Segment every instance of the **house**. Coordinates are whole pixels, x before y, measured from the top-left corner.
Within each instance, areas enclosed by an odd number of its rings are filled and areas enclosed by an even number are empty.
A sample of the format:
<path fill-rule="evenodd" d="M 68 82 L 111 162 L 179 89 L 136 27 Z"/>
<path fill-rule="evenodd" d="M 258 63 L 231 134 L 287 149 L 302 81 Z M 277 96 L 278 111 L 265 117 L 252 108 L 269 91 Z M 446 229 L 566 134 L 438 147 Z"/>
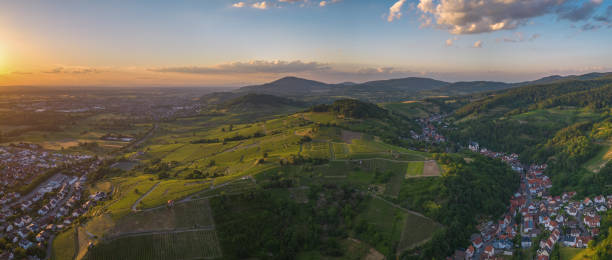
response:
<path fill-rule="evenodd" d="M 587 197 L 583 200 L 582 205 L 586 207 L 588 206 L 591 206 L 593 204 L 592 200 L 588 197 Z"/>
<path fill-rule="evenodd" d="M 532 246 L 532 242 L 531 238 L 524 236 L 526 237 L 522 237 L 521 244 L 522 247 L 525 248 L 530 248 Z"/>
<path fill-rule="evenodd" d="M 600 195 L 594 198 L 594 203 L 597 204 L 601 204 L 599 205 L 606 203 L 606 201 L 604 197 Z"/>
<path fill-rule="evenodd" d="M 465 252 L 465 259 L 468 260 L 472 258 L 474 254 L 475 250 L 473 246 L 471 245 L 470 245 Z"/>
<path fill-rule="evenodd" d="M 494 256 L 495 252 L 494 247 L 490 245 L 488 247 L 487 245 L 483 253 L 485 257 L 492 258 Z"/>
<path fill-rule="evenodd" d="M 567 247 L 575 247 L 576 245 L 576 240 L 577 240 L 575 236 L 567 235 L 569 236 L 564 236 L 562 240 L 563 245 Z"/>
<path fill-rule="evenodd" d="M 38 233 L 36 237 L 36 241 L 39 242 L 41 242 L 45 240 L 46 238 L 45 239 L 46 235 L 46 232 L 44 231 L 42 231 Z"/>
<path fill-rule="evenodd" d="M 558 214 L 555 219 L 555 221 L 559 223 L 563 223 L 565 219 L 563 215 L 559 214 Z"/>
<path fill-rule="evenodd" d="M 589 216 L 585 216 L 584 219 L 584 224 L 589 227 L 592 228 L 599 227 L 600 225 L 600 217 L 598 216 L 593 217 Z"/>
<path fill-rule="evenodd" d="M 575 217 L 576 216 L 578 212 L 577 208 L 573 207 L 569 207 L 568 209 L 567 207 L 567 213 L 570 215 Z"/>
<path fill-rule="evenodd" d="M 483 246 L 483 242 L 481 237 L 479 236 L 475 238 L 472 242 L 473 246 L 477 249 L 481 248 Z"/>
<path fill-rule="evenodd" d="M 602 212 L 607 211 L 607 210 L 606 206 L 602 205 L 598 205 L 600 206 L 596 206 L 596 211 L 598 212 Z"/>
<path fill-rule="evenodd" d="M 25 249 L 26 249 L 30 248 L 33 244 L 33 243 L 27 240 L 23 240 L 19 242 L 19 246 Z"/>
<path fill-rule="evenodd" d="M 28 236 L 28 232 L 27 232 L 20 230 L 17 232 L 17 235 L 23 239 L 24 239 Z"/>

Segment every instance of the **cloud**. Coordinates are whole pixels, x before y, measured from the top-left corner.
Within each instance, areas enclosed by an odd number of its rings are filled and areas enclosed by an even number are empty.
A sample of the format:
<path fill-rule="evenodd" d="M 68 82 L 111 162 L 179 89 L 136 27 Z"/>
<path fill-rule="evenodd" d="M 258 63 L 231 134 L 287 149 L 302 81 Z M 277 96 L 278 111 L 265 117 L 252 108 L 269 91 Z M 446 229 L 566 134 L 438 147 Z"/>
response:
<path fill-rule="evenodd" d="M 532 34 L 531 36 L 527 37 L 522 33 L 521 32 L 517 32 L 508 37 L 498 38 L 497 41 L 499 42 L 501 41 L 509 43 L 516 43 L 529 41 L 533 41 L 540 37 L 542 35 L 538 34 Z"/>
<path fill-rule="evenodd" d="M 482 48 L 483 44 L 484 43 L 480 40 L 476 41 L 473 45 L 474 48 Z"/>
<path fill-rule="evenodd" d="M 453 39 L 449 39 L 451 38 L 447 39 L 445 43 L 447 47 L 448 46 L 452 46 L 453 44 Z"/>
<path fill-rule="evenodd" d="M 561 19 L 566 19 L 575 22 L 584 20 L 590 18 L 596 10 L 602 3 L 603 0 L 589 0 L 584 2 L 580 6 L 574 5 L 568 5 L 560 7 L 558 11 L 559 17 Z"/>
<path fill-rule="evenodd" d="M 529 19 L 551 14 L 557 15 L 558 19 L 566 19 L 572 21 L 584 20 L 590 18 L 604 0 L 587 0 L 580 5 L 575 4 L 576 0 L 419 0 L 417 8 L 421 15 L 422 26 L 430 26 L 447 31 L 453 34 L 474 34 L 505 30 L 511 30 L 528 23 Z"/>
<path fill-rule="evenodd" d="M 260 61 L 240 62 L 236 62 L 207 67 L 195 66 L 173 67 L 150 69 L 150 71 L 159 72 L 185 73 L 192 74 L 244 74 L 267 73 L 295 73 L 312 72 L 330 70 L 331 68 L 326 64 L 315 62 L 289 61 Z"/>
<path fill-rule="evenodd" d="M 602 25 L 600 24 L 594 24 L 588 23 L 583 25 L 579 28 L 583 31 L 587 31 L 596 30 L 602 27 Z"/>
<path fill-rule="evenodd" d="M 103 70 L 87 67 L 67 67 L 61 66 L 50 70 L 44 71 L 43 72 L 43 73 L 52 74 L 90 74 L 99 73 L 103 72 Z"/>
<path fill-rule="evenodd" d="M 325 1 L 321 1 L 319 4 L 320 7 L 325 7 L 327 4 L 327 2 Z"/>
<path fill-rule="evenodd" d="M 594 19 L 596 21 L 606 23 L 612 23 L 612 5 L 608 6 L 604 14 L 602 15 L 595 16 Z"/>
<path fill-rule="evenodd" d="M 401 10 L 402 7 L 406 0 L 398 0 L 396 3 L 389 8 L 389 14 L 387 19 L 389 23 L 396 19 L 400 19 L 402 15 Z"/>
<path fill-rule="evenodd" d="M 269 6 L 267 2 L 266 1 L 262 1 L 260 2 L 256 2 L 251 5 L 251 7 L 254 7 L 252 8 L 263 10 L 268 9 Z"/>
<path fill-rule="evenodd" d="M 243 2 L 236 2 L 238 3 L 234 3 L 232 6 L 232 7 L 237 8 L 241 8 L 245 6 L 245 3 Z"/>

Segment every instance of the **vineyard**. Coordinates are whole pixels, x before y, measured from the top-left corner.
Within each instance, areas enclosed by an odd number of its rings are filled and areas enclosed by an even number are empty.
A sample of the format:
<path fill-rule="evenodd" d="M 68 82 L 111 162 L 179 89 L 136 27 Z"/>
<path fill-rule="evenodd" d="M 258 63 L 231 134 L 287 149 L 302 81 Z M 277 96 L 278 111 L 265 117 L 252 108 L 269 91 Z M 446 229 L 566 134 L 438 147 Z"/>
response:
<path fill-rule="evenodd" d="M 132 260 L 145 259 L 207 259 L 220 258 L 222 255 L 217 236 L 215 230 L 200 230 L 196 231 L 190 231 L 134 236 L 129 236 L 116 239 L 106 243 L 99 244 L 90 249 L 89 253 L 86 259 L 95 260 L 115 260 L 128 259 Z"/>

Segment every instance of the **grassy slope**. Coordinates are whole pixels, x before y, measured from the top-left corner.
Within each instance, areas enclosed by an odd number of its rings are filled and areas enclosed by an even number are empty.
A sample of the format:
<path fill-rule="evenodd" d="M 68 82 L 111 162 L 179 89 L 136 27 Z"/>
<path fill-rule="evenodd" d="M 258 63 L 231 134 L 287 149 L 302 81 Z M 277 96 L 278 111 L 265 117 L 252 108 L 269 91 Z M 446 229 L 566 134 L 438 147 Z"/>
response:
<path fill-rule="evenodd" d="M 56 236 L 53 242 L 53 246 L 51 260 L 68 260 L 72 259 L 75 255 L 76 248 L 75 239 L 75 233 L 73 227 Z"/>
<path fill-rule="evenodd" d="M 406 173 L 418 174 L 422 166 L 422 160 L 429 158 L 429 154 L 417 152 L 383 143 L 376 138 L 364 134 L 346 144 L 341 137 L 342 131 L 334 127 L 316 127 L 312 122 L 344 124 L 346 119 L 338 118 L 328 113 L 303 113 L 256 123 L 236 124 L 221 124 L 196 118 L 183 118 L 176 121 L 161 124 L 157 134 L 144 149 L 143 164 L 160 158 L 164 162 L 174 162 L 178 165 L 171 170 L 170 176 L 180 178 L 184 177 L 195 169 L 220 172 L 226 176 L 214 178 L 214 186 L 235 180 L 241 176 L 258 174 L 262 172 L 278 171 L 278 161 L 290 155 L 302 154 L 308 156 L 332 159 L 332 153 L 338 159 L 361 158 L 383 158 L 401 161 L 397 162 L 382 160 L 364 160 L 366 165 L 360 166 L 340 161 L 317 167 L 313 173 L 297 165 L 281 169 L 301 181 L 301 185 L 312 183 L 347 183 L 365 189 L 372 181 L 373 171 L 378 170 L 395 172 L 393 177 L 387 184 L 387 196 L 397 197 Z M 152 212 L 132 213 L 130 207 L 157 182 L 161 183 L 144 198 L 138 208 L 149 208 L 162 205 L 168 200 L 181 198 L 209 187 L 210 183 L 199 180 L 181 180 L 173 179 L 160 181 L 153 175 L 143 174 L 136 169 L 136 176 L 111 179 L 116 191 L 113 195 L 114 201 L 107 203 L 108 211 L 113 219 L 109 221 L 109 217 L 99 219 L 97 224 L 91 224 L 92 229 L 98 226 L 106 227 L 110 225 L 124 232 L 131 230 L 142 231 L 142 223 L 155 223 L 151 226 L 171 228 L 181 225 L 174 223 L 179 215 L 196 215 L 201 213 L 195 212 L 184 212 L 175 216 L 166 212 Z M 244 192 L 255 187 L 251 181 L 239 181 L 235 184 L 224 186 L 216 190 L 205 190 L 200 197 Z M 256 133 L 264 133 L 264 137 L 253 138 L 222 143 L 193 143 L 202 139 L 222 139 L 239 135 L 251 136 Z M 396 242 L 400 240 L 406 218 L 401 211 L 397 222 L 391 227 L 385 227 Z M 136 246 L 144 241 L 159 243 L 159 238 L 143 238 L 124 240 Z M 314 141 L 300 146 L 298 142 L 302 135 L 310 135 Z M 372 210 L 379 206 L 384 207 L 385 211 L 398 211 L 388 206 L 376 204 Z M 324 177 L 337 175 L 344 173 L 346 178 L 337 179 Z M 255 163 L 256 159 L 262 158 L 267 154 L 266 162 L 262 164 Z M 122 248 L 113 242 L 109 247 L 118 250 Z M 215 161 L 214 166 L 209 166 L 211 161 Z M 313 178 L 313 174 L 323 178 Z"/>

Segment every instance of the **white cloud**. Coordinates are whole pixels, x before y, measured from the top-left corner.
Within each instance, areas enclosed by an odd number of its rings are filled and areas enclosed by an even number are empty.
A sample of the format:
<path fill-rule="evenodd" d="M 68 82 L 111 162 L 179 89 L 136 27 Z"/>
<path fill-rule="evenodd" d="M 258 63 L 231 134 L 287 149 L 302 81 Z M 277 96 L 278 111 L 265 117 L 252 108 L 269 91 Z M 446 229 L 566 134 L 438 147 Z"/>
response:
<path fill-rule="evenodd" d="M 245 3 L 243 2 L 236 2 L 238 3 L 234 3 L 232 6 L 232 7 L 237 8 L 241 8 L 245 6 Z"/>
<path fill-rule="evenodd" d="M 520 32 L 516 32 L 510 36 L 501 38 L 499 38 L 495 41 L 499 42 L 504 41 L 502 42 L 515 43 L 530 41 L 533 41 L 540 37 L 542 35 L 538 34 L 532 34 L 531 36 L 527 37 L 522 33 Z"/>
<path fill-rule="evenodd" d="M 325 1 L 321 1 L 319 4 L 320 7 L 325 7 L 327 4 L 327 2 Z"/>
<path fill-rule="evenodd" d="M 447 39 L 445 43 L 447 47 L 448 46 L 452 46 L 453 44 L 453 39 L 449 38 L 450 39 Z"/>
<path fill-rule="evenodd" d="M 473 46 L 475 48 L 482 48 L 483 44 L 484 43 L 480 40 L 479 40 L 475 42 Z"/>
<path fill-rule="evenodd" d="M 387 20 L 390 22 L 394 21 L 393 20 L 401 18 L 402 15 L 401 10 L 402 7 L 406 0 L 398 0 L 396 3 L 389 8 L 389 14 Z"/>
<path fill-rule="evenodd" d="M 268 9 L 269 6 L 267 2 L 266 1 L 262 1 L 260 2 L 256 2 L 251 5 L 254 8 L 263 10 Z"/>
<path fill-rule="evenodd" d="M 601 7 L 602 0 L 587 0 L 580 5 L 576 4 L 577 0 L 419 0 L 417 8 L 421 13 L 422 26 L 434 26 L 439 29 L 446 30 L 453 34 L 473 34 L 503 30 L 511 30 L 528 23 L 529 19 L 549 14 L 556 14 L 559 19 L 566 19 L 572 21 L 588 20 L 600 5 Z M 403 1 L 401 0 L 392 5 L 391 9 L 395 8 L 400 16 L 399 9 Z M 398 18 L 390 13 L 389 20 Z"/>

